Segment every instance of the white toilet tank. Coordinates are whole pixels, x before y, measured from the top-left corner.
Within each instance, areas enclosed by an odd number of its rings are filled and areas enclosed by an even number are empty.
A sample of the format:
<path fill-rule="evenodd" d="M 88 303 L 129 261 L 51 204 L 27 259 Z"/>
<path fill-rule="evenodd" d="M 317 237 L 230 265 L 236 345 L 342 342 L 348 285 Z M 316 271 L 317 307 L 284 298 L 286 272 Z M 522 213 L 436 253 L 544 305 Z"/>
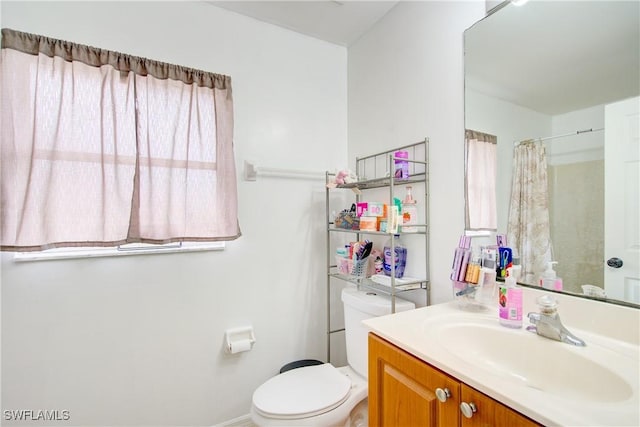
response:
<path fill-rule="evenodd" d="M 345 335 L 347 359 L 349 365 L 359 374 L 365 378 L 368 378 L 368 335 L 369 329 L 362 324 L 363 320 L 384 315 L 391 313 L 391 297 L 366 290 L 359 291 L 352 287 L 343 288 L 342 295 L 342 300 L 344 307 Z M 395 312 L 407 311 L 415 308 L 415 304 L 411 302 L 396 297 Z"/>

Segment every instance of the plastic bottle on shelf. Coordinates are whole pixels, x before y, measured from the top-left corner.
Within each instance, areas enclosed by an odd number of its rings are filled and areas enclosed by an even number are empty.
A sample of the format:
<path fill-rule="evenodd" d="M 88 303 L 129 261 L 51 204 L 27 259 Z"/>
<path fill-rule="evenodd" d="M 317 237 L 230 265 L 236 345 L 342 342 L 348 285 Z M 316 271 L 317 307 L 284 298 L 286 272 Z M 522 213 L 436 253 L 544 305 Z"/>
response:
<path fill-rule="evenodd" d="M 392 238 L 394 239 L 395 265 L 395 278 L 402 278 L 404 274 L 405 266 L 406 268 L 407 249 L 401 240 L 399 235 L 397 234 Z M 384 244 L 383 255 L 383 264 L 384 274 L 388 276 L 392 276 L 392 265 L 391 238 Z"/>
<path fill-rule="evenodd" d="M 374 268 L 375 274 L 381 274 L 383 271 L 384 270 L 383 263 L 382 259 L 380 257 L 376 257 L 375 261 L 374 262 Z"/>
<path fill-rule="evenodd" d="M 402 203 L 402 225 L 401 232 L 416 232 L 418 228 L 414 226 L 419 222 L 417 220 L 418 216 L 418 212 L 416 204 L 416 200 L 412 197 L 412 187 L 407 185 L 406 190 L 406 194 L 404 199 Z"/>

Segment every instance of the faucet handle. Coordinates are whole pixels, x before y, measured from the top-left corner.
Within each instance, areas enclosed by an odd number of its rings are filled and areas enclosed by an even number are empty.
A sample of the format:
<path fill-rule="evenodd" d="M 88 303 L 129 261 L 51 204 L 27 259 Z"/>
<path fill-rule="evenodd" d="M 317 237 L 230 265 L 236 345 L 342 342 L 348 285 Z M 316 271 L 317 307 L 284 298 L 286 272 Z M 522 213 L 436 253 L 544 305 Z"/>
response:
<path fill-rule="evenodd" d="M 557 311 L 558 302 L 553 296 L 549 295 L 543 295 L 536 300 L 540 308 L 540 313 L 547 315 L 554 315 Z"/>
<path fill-rule="evenodd" d="M 539 313 L 531 312 L 527 314 L 530 322 L 535 325 L 536 324 L 540 321 L 541 317 L 541 314 Z"/>

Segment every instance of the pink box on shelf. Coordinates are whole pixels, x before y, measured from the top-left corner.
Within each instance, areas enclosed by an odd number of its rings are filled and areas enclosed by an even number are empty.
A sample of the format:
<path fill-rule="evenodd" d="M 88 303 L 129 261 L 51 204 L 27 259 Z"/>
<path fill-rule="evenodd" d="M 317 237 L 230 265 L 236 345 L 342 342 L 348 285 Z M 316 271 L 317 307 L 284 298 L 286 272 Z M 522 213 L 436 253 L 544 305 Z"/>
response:
<path fill-rule="evenodd" d="M 366 202 L 358 202 L 356 205 L 356 215 L 359 217 L 366 213 L 368 210 L 368 203 Z"/>

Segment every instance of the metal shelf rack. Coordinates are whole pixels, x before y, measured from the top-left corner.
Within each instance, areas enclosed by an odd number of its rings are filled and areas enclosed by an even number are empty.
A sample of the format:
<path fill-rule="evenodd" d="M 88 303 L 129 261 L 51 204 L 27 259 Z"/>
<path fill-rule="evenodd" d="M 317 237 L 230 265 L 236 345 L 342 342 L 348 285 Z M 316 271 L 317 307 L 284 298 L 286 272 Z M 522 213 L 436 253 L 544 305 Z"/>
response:
<path fill-rule="evenodd" d="M 327 360 L 331 362 L 331 335 L 344 329 L 331 329 L 331 298 L 332 280 L 339 280 L 391 296 L 391 312 L 395 314 L 395 298 L 397 293 L 419 289 L 425 290 L 425 306 L 430 304 L 429 250 L 429 138 L 422 141 L 356 159 L 356 170 L 357 182 L 337 185 L 334 189 L 327 185 L 326 194 L 326 214 L 327 234 L 326 238 L 327 280 Z M 382 236 L 392 236 L 397 233 L 403 236 L 414 235 L 423 236 L 426 255 L 424 277 L 407 283 L 397 284 L 394 275 L 390 276 L 390 287 L 380 284 L 368 278 L 351 276 L 338 273 L 335 264 L 335 254 L 331 242 L 331 233 L 349 233 L 355 235 L 355 240 L 360 240 L 361 235 Z M 391 206 L 398 187 L 412 184 L 424 185 L 424 197 L 416 197 L 424 201 L 424 222 L 411 225 L 417 231 L 392 233 L 346 229 L 336 227 L 331 216 L 330 192 L 342 189 L 354 190 L 356 203 L 360 201 L 363 191 L 382 188 L 389 188 L 387 204 Z M 409 165 L 409 178 L 405 179 L 394 178 L 395 160 L 406 160 Z M 400 150 L 409 151 L 409 159 L 395 158 L 394 153 Z M 335 174 L 326 172 L 326 183 L 330 185 L 335 179 Z M 394 239 L 391 239 L 391 251 L 394 251 Z"/>

